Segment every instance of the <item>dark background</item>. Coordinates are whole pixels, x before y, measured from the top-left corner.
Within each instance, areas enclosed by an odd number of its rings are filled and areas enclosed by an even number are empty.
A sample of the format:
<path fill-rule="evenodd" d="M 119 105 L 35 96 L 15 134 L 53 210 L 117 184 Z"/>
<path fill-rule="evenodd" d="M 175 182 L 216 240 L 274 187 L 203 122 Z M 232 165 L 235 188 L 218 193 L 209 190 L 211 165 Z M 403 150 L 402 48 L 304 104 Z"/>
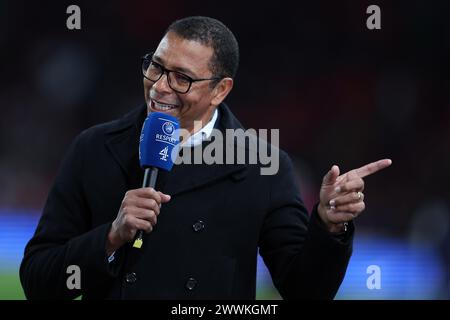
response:
<path fill-rule="evenodd" d="M 240 46 L 241 61 L 234 88 L 226 101 L 246 128 L 280 128 L 280 146 L 291 155 L 297 169 L 302 194 L 309 209 L 317 200 L 322 177 L 333 164 L 338 164 L 342 172 L 382 158 L 392 158 L 392 167 L 366 179 L 366 211 L 357 221 L 358 232 L 394 237 L 414 246 L 419 245 L 437 250 L 445 266 L 445 277 L 437 297 L 448 298 L 449 227 L 450 97 L 450 3 L 445 1 L 273 1 L 269 3 L 234 1 L 66 1 L 50 2 L 0 1 L 0 207 L 14 210 L 42 208 L 59 164 L 72 139 L 84 129 L 115 118 L 144 102 L 139 57 L 156 48 L 168 25 L 176 19 L 191 15 L 207 15 L 221 20 L 235 33 Z M 66 9 L 71 3 L 81 7 L 81 30 L 68 30 Z M 381 30 L 368 30 L 366 9 L 372 3 L 381 7 Z"/>

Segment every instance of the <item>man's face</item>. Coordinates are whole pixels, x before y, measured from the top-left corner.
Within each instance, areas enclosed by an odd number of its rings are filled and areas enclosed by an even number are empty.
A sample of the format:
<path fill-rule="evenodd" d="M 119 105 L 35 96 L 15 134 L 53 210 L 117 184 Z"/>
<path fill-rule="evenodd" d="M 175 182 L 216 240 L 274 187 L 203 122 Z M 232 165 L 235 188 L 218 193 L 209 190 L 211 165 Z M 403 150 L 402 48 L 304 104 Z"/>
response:
<path fill-rule="evenodd" d="M 217 102 L 214 98 L 217 94 L 217 91 L 210 87 L 210 81 L 205 81 L 193 82 L 189 91 L 185 94 L 181 94 L 171 89 L 168 83 L 167 74 L 164 74 L 157 82 L 153 82 L 144 78 L 144 90 L 148 113 L 155 111 L 162 112 L 175 116 L 179 119 L 181 128 L 186 129 L 192 132 L 194 121 L 202 121 L 202 127 L 209 121 L 211 117 Z M 208 65 L 213 53 L 213 49 L 198 42 L 184 39 L 172 32 L 168 32 L 164 37 L 159 44 L 153 56 L 152 60 L 161 65 L 167 69 L 180 72 L 194 79 L 214 77 Z"/>

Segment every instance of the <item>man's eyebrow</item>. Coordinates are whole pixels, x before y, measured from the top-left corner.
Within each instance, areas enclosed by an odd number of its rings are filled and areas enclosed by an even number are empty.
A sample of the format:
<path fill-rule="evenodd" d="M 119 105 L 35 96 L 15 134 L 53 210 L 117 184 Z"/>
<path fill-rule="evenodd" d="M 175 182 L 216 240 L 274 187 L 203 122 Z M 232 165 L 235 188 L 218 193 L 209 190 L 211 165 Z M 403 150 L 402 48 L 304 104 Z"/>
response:
<path fill-rule="evenodd" d="M 195 74 L 191 71 L 188 69 L 181 67 L 174 67 L 171 70 L 179 72 L 187 75 L 192 78 L 196 78 Z M 158 56 L 157 55 L 153 55 L 153 60 L 155 60 L 155 62 L 159 63 L 162 65 L 164 65 L 164 61 Z"/>

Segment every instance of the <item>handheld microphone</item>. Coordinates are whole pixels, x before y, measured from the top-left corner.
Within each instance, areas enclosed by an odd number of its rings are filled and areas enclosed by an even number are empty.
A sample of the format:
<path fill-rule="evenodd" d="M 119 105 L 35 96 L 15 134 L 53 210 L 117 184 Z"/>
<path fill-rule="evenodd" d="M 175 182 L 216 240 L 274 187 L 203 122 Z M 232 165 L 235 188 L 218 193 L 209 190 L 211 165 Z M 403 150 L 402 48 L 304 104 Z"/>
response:
<path fill-rule="evenodd" d="M 171 171 L 173 164 L 172 154 L 176 155 L 178 150 L 179 136 L 179 121 L 174 117 L 161 112 L 151 112 L 145 120 L 141 131 L 139 149 L 139 158 L 141 167 L 145 170 L 142 188 L 150 187 L 155 188 L 157 178 L 159 169 Z M 143 242 L 143 236 L 144 232 L 138 229 L 133 246 L 134 248 L 141 249 Z"/>

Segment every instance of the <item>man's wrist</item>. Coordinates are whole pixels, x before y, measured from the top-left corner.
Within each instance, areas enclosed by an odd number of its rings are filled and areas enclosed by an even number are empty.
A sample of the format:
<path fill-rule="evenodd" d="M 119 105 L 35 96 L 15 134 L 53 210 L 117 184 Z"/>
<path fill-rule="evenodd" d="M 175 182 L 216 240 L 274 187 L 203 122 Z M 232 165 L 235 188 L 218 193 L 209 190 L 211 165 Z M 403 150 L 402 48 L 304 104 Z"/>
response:
<path fill-rule="evenodd" d="M 317 207 L 318 215 L 320 219 L 320 220 L 328 232 L 332 234 L 342 234 L 342 233 L 347 231 L 347 227 L 344 223 L 340 223 L 336 224 L 329 221 L 326 216 L 326 209 L 320 202 Z"/>
<path fill-rule="evenodd" d="M 332 224 L 331 226 L 327 227 L 328 231 L 332 234 L 336 235 L 337 234 L 341 234 L 347 231 L 347 223 L 340 223 L 338 224 Z"/>
<path fill-rule="evenodd" d="M 114 233 L 113 227 L 112 227 L 108 234 L 106 242 L 106 252 L 108 257 L 112 255 L 112 254 L 122 246 L 122 244 L 119 238 L 116 233 L 115 231 Z"/>

